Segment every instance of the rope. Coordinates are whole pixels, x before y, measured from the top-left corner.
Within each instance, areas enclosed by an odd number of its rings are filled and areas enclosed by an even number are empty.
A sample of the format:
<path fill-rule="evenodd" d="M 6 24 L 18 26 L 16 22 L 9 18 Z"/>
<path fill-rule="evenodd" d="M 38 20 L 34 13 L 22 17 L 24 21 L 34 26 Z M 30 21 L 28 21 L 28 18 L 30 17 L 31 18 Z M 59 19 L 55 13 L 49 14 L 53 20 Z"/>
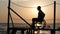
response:
<path fill-rule="evenodd" d="M 46 7 L 54 4 L 55 3 L 53 3 L 49 4 L 41 7 Z"/>
<path fill-rule="evenodd" d="M 28 7 L 16 4 L 17 3 L 11 2 L 13 4 L 20 7 L 27 8 L 37 8 L 35 7 Z"/>
<path fill-rule="evenodd" d="M 27 8 L 37 8 L 35 7 L 30 7 L 19 5 L 13 2 L 10 2 L 13 4 L 20 7 Z M 41 7 L 46 7 L 52 5 L 54 3 L 49 4 Z"/>

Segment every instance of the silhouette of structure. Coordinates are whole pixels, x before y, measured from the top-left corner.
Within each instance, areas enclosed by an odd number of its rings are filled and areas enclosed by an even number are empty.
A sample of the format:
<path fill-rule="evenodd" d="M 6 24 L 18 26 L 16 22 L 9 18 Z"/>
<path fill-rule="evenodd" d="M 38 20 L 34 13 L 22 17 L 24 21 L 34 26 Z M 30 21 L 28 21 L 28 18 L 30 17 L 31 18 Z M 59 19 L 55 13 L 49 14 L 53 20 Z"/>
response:
<path fill-rule="evenodd" d="M 54 26 L 53 27 L 54 29 L 47 29 L 41 28 L 43 29 L 37 28 L 38 29 L 33 29 L 30 24 L 17 13 L 11 8 L 10 7 L 10 0 L 9 0 L 8 7 L 8 17 L 7 30 L 7 34 L 10 34 L 10 30 L 12 30 L 11 34 L 16 34 L 17 29 L 18 30 L 21 31 L 21 34 L 24 34 L 24 31 L 27 30 L 26 34 L 34 34 L 34 31 L 37 30 L 46 30 L 47 32 L 47 30 L 51 31 L 51 34 L 55 34 L 55 31 L 60 31 L 60 29 L 55 29 L 55 27 L 56 15 L 56 1 L 54 1 L 54 25 L 53 23 Z M 31 27 L 29 28 L 22 28 L 14 27 L 14 25 L 11 14 L 10 15 L 10 10 L 14 13 L 19 17 L 26 23 Z M 11 27 L 13 28 L 9 27 L 9 16 L 11 19 L 13 27 Z M 46 21 L 44 20 L 43 20 L 44 22 Z"/>

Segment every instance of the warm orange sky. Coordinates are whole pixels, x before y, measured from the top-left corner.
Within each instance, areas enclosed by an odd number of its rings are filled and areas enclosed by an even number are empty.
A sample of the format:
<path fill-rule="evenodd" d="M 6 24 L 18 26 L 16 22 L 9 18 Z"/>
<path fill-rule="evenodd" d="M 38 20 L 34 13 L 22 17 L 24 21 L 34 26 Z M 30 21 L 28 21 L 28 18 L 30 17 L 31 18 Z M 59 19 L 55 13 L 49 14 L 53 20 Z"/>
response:
<path fill-rule="evenodd" d="M 20 15 L 25 19 L 28 21 L 28 19 L 36 18 L 38 13 L 38 12 L 36 8 L 27 8 L 19 7 L 15 5 L 11 4 L 11 7 Z M 42 6 L 47 5 L 53 3 L 54 0 L 17 0 L 19 1 L 15 0 L 10 0 L 13 2 L 20 5 L 28 7 L 37 7 L 38 5 Z M 7 10 L 8 12 L 7 8 L 8 4 L 8 0 L 0 0 L 0 22 L 3 22 L 1 23 L 6 22 L 7 22 Z M 47 7 L 42 7 L 42 11 L 46 14 L 45 19 L 53 19 L 53 13 L 54 9 L 53 11 L 53 5 L 51 5 Z M 58 14 L 60 14 L 60 10 L 58 9 L 60 9 L 60 5 L 57 5 L 57 14 L 56 18 L 59 19 L 60 19 L 60 15 Z M 15 14 L 11 12 L 14 20 L 18 22 L 19 20 L 18 16 L 17 18 L 16 15 L 13 15 Z M 59 2 L 60 4 L 60 0 L 56 0 L 58 4 Z"/>

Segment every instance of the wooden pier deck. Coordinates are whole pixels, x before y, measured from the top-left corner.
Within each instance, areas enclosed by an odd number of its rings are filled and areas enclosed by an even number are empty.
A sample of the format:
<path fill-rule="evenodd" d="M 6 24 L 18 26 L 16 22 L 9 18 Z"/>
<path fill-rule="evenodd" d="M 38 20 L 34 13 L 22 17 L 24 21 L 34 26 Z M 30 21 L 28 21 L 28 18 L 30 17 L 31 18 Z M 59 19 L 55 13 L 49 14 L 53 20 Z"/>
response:
<path fill-rule="evenodd" d="M 13 27 L 15 28 L 9 28 L 9 30 L 12 30 L 11 34 L 16 34 L 17 31 L 21 31 L 21 34 L 24 34 L 24 32 L 26 29 L 28 34 L 30 31 L 30 34 L 33 34 L 35 32 L 33 31 L 41 30 L 46 31 L 50 31 L 52 33 L 50 34 L 54 34 L 54 31 L 60 31 L 60 29 L 54 29 L 56 30 L 52 29 L 31 29 L 30 27 L 28 28 L 29 27 L 24 28 L 24 27 L 21 28 L 17 27 Z"/>

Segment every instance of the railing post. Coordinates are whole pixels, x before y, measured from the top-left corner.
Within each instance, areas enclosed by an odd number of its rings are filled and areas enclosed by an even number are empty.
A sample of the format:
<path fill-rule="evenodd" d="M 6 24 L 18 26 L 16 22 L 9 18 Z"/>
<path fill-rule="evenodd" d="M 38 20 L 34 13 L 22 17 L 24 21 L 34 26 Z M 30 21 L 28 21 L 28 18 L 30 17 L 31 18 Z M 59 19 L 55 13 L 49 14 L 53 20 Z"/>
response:
<path fill-rule="evenodd" d="M 53 25 L 54 32 L 53 33 L 55 34 L 55 29 L 56 17 L 56 1 L 54 1 L 54 25 L 53 23 L 54 27 Z"/>
<path fill-rule="evenodd" d="M 8 2 L 8 18 L 7 22 L 8 20 L 7 27 L 7 34 L 9 34 L 9 21 L 10 9 L 10 0 Z"/>

